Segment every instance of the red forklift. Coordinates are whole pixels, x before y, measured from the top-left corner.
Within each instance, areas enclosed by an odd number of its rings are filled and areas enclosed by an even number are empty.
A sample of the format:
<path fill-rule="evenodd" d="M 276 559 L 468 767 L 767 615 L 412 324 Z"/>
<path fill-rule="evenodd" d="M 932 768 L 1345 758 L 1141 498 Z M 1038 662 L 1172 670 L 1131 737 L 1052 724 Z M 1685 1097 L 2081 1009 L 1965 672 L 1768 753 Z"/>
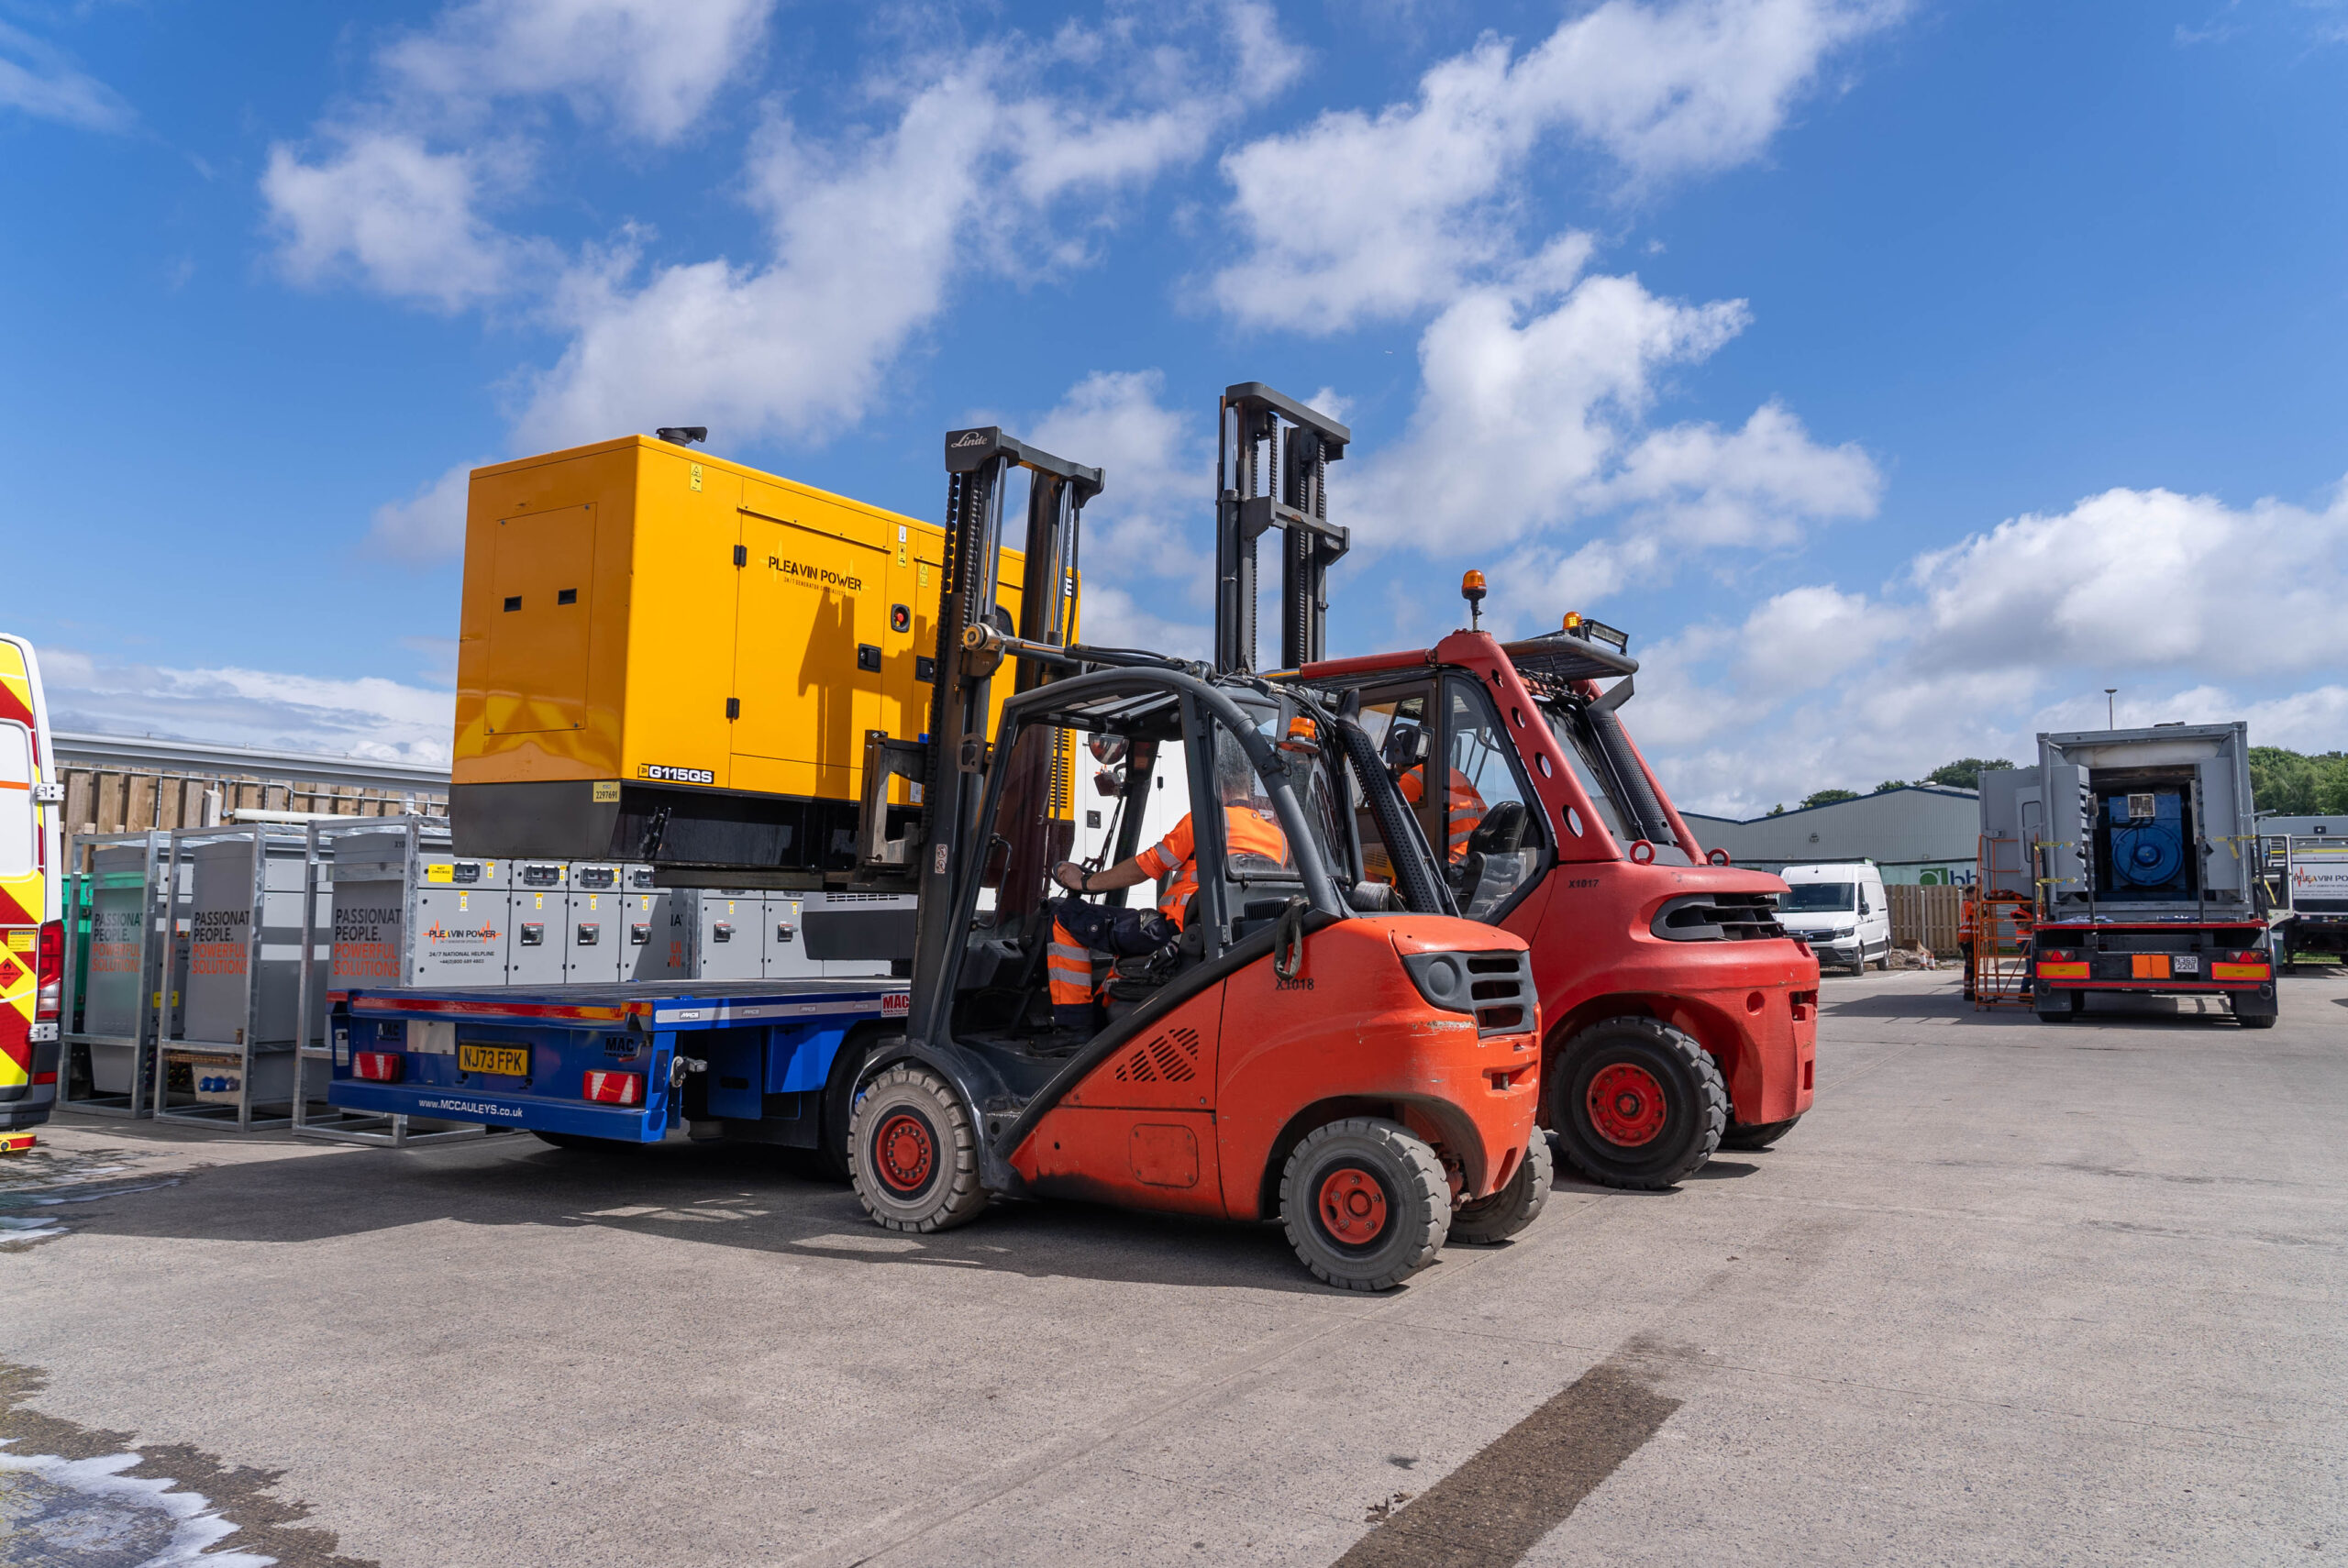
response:
<path fill-rule="evenodd" d="M 1497 1242 L 1532 1222 L 1550 1190 L 1550 1153 L 1536 1125 L 1540 1020 L 1523 939 L 1461 917 L 1440 865 L 1392 782 L 1350 694 L 1229 675 L 1153 654 L 1077 645 L 1072 631 L 1080 513 L 1102 477 L 986 427 L 947 436 L 948 503 L 932 724 L 919 742 L 868 737 L 858 850 L 863 881 L 919 893 L 909 1017 L 866 1061 L 848 1129 L 855 1191 L 876 1223 L 899 1231 L 934 1231 L 975 1220 L 995 1198 L 1057 1197 L 1241 1220 L 1278 1218 L 1311 1272 L 1340 1288 L 1383 1290 L 1429 1264 L 1445 1242 Z M 1053 943 L 1069 849 L 1079 738 L 1100 766 L 1092 784 L 1117 813 L 1104 857 L 1120 864 L 1140 851 L 1144 808 L 1171 790 L 1190 798 L 1195 889 L 1179 901 L 1179 941 L 1113 961 L 1094 955 L 1091 1026 L 1072 1029 L 1046 984 L 1077 961 Z M 1016 627 L 997 602 L 1004 491 L 1020 476 L 1027 484 L 1026 586 Z M 986 734 L 992 681 L 1013 680 L 993 735 Z"/>
<path fill-rule="evenodd" d="M 1228 388 L 1221 402 L 1217 505 L 1217 668 L 1243 676 L 1256 666 L 1257 541 L 1268 531 L 1281 536 L 1281 681 L 1346 696 L 1443 863 L 1446 884 L 1463 915 L 1523 937 L 1530 945 L 1544 1018 L 1542 1119 L 1574 1167 L 1601 1185 L 1646 1189 L 1667 1187 L 1700 1169 L 1718 1148 L 1762 1149 L 1786 1134 L 1812 1103 L 1819 966 L 1814 955 L 1776 921 L 1779 878 L 1733 867 L 1726 852 L 1700 845 L 1620 720 L 1637 669 L 1623 633 L 1570 613 L 1557 633 L 1502 644 L 1479 628 L 1483 576 L 1470 571 L 1463 583 L 1471 624 L 1426 649 L 1337 660 L 1325 657 L 1326 571 L 1350 540 L 1327 516 L 1325 472 L 1352 439 L 1345 426 L 1255 381 Z"/>

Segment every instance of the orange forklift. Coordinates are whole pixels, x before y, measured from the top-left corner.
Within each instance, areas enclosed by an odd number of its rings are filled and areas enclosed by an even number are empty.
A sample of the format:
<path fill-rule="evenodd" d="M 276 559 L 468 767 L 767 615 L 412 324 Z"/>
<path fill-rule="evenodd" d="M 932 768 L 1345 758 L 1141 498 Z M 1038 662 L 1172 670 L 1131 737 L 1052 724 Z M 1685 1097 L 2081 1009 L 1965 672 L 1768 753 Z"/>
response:
<path fill-rule="evenodd" d="M 1569 613 L 1557 633 L 1503 643 L 1476 626 L 1486 584 L 1478 571 L 1463 581 L 1471 624 L 1427 648 L 1333 660 L 1325 656 L 1326 573 L 1350 539 L 1327 515 L 1325 473 L 1352 440 L 1345 426 L 1257 381 L 1229 387 L 1219 408 L 1216 668 L 1241 676 L 1256 668 L 1257 543 L 1268 532 L 1279 536 L 1280 680 L 1344 697 L 1379 748 L 1427 841 L 1439 846 L 1445 886 L 1465 916 L 1527 940 L 1545 1020 L 1543 1118 L 1572 1165 L 1595 1182 L 1624 1188 L 1665 1188 L 1699 1170 L 1719 1148 L 1761 1149 L 1788 1133 L 1812 1103 L 1819 965 L 1775 919 L 1780 878 L 1732 866 L 1725 851 L 1700 847 L 1620 720 L 1637 668 L 1623 634 Z"/>
<path fill-rule="evenodd" d="M 867 1058 L 849 1127 L 854 1188 L 874 1221 L 893 1231 L 930 1232 L 974 1220 L 993 1199 L 1050 1196 L 1242 1220 L 1279 1218 L 1301 1262 L 1331 1286 L 1388 1289 L 1432 1263 L 1445 1242 L 1497 1242 L 1532 1222 L 1550 1190 L 1550 1154 L 1537 1128 L 1539 1014 L 1524 942 L 1461 916 L 1437 861 L 1348 699 L 1136 651 L 1081 646 L 1071 637 L 1080 514 L 1102 476 L 983 427 L 947 436 L 948 501 L 932 723 L 920 742 L 868 738 L 858 833 L 859 878 L 919 893 L 909 1018 Z M 1107 858 L 1122 864 L 1140 853 L 1144 810 L 1169 790 L 1187 794 L 1194 889 L 1179 901 L 1176 943 L 1116 959 L 1052 951 L 1056 921 L 1072 918 L 1053 876 L 1070 854 L 1079 737 L 1100 767 L 1092 787 L 1114 800 Z M 1005 492 L 1025 482 L 1027 588 L 1016 627 L 996 601 Z M 1072 1029 L 1047 988 L 1047 965 L 1091 964 L 1091 1027 Z M 985 733 L 992 681 L 1013 680 L 994 735 Z"/>

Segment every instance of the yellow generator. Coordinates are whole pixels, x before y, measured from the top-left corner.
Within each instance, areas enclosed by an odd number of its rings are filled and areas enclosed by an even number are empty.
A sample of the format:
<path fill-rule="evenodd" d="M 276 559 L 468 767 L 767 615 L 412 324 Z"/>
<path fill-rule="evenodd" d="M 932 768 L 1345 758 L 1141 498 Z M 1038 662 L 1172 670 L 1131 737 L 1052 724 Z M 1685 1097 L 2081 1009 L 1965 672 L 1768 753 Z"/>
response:
<path fill-rule="evenodd" d="M 939 527 L 650 437 L 632 436 L 474 469 L 471 480 L 464 563 L 451 812 L 457 852 L 480 856 L 631 860 L 673 868 L 745 869 L 790 882 L 851 872 L 867 738 L 916 739 L 930 726 L 945 534 Z M 1002 551 L 997 596 L 1006 628 L 1019 619 L 1024 556 Z M 892 800 L 910 808 L 910 784 L 894 779 Z"/>

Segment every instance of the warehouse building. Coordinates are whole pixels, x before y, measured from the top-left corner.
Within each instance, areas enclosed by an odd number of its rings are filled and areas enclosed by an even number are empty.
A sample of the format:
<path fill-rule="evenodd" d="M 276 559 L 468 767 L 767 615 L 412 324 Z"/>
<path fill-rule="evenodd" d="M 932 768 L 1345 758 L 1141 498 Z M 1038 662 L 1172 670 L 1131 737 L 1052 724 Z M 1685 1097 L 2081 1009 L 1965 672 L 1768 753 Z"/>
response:
<path fill-rule="evenodd" d="M 1724 848 L 1737 864 L 1774 872 L 1804 862 L 1873 860 L 1888 884 L 1965 885 L 1973 879 L 1979 830 L 1977 795 L 1972 790 L 1933 785 L 1909 785 L 1858 797 L 1744 821 L 1685 812 L 1689 826 L 1705 846 Z"/>

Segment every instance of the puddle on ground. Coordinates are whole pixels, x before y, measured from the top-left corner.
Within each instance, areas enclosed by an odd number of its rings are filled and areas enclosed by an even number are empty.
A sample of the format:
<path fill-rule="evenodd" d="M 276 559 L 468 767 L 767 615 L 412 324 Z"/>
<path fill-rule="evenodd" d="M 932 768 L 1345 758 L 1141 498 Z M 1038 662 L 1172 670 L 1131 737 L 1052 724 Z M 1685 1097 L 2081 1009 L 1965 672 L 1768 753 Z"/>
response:
<path fill-rule="evenodd" d="M 128 1433 L 88 1429 L 34 1409 L 25 1403 L 44 1386 L 39 1372 L 0 1364 L 0 1565 L 40 1564 L 47 1568 L 380 1568 L 377 1564 L 340 1556 L 332 1532 L 294 1522 L 307 1517 L 308 1507 L 271 1495 L 281 1473 L 225 1464 L 188 1444 L 132 1444 Z"/>
<path fill-rule="evenodd" d="M 136 1452 L 71 1462 L 56 1455 L 18 1455 L 0 1447 L 0 1527 L 6 1527 L 6 1544 L 0 1544 L 0 1563 L 73 1564 L 75 1568 L 174 1568 L 200 1562 L 227 1568 L 265 1568 L 277 1559 L 232 1549 L 204 1554 L 238 1531 L 238 1526 L 218 1515 L 202 1495 L 179 1488 L 174 1479 L 143 1479 L 123 1474 L 143 1463 Z"/>
<path fill-rule="evenodd" d="M 138 1150 L 58 1150 L 41 1148 L 0 1162 L 0 1253 L 21 1252 L 70 1232 L 70 1206 L 179 1184 L 180 1175 L 149 1175 L 143 1169 L 154 1156 Z"/>

